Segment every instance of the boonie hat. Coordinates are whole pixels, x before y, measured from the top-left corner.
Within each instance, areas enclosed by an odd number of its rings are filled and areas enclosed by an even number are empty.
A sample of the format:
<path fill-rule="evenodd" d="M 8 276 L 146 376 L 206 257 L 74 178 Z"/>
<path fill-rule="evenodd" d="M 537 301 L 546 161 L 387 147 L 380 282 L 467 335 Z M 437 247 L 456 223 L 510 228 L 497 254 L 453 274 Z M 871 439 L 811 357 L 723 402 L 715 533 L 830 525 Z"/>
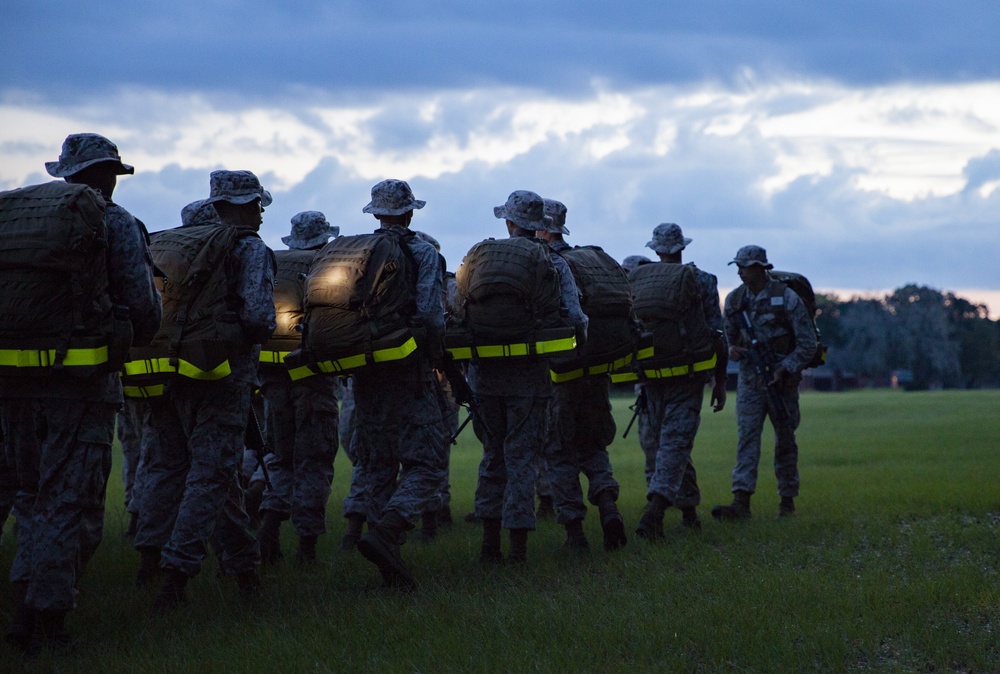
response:
<path fill-rule="evenodd" d="M 363 212 L 374 215 L 387 215 L 391 216 L 400 215 L 416 209 L 422 209 L 427 202 L 414 198 L 412 190 L 406 181 L 394 179 L 388 179 L 380 182 L 371 188 L 371 201 L 363 208 Z"/>
<path fill-rule="evenodd" d="M 303 250 L 326 244 L 329 239 L 339 235 L 340 227 L 330 225 L 321 211 L 305 211 L 297 214 L 291 218 L 291 235 L 281 237 L 282 242 L 290 248 Z"/>
<path fill-rule="evenodd" d="M 269 192 L 263 189 L 259 180 L 255 174 L 246 170 L 216 170 L 210 174 L 210 196 L 205 202 L 210 203 L 224 201 L 234 204 L 247 204 L 257 199 L 261 199 L 261 207 L 268 207 L 273 201 Z"/>
<path fill-rule="evenodd" d="M 556 200 L 544 198 L 544 213 L 551 218 L 552 224 L 545 229 L 548 231 L 563 234 L 570 234 L 569 230 L 565 225 L 567 211 L 567 207 L 562 203 Z"/>
<path fill-rule="evenodd" d="M 661 223 L 654 228 L 653 233 L 652 240 L 645 245 L 659 254 L 674 254 L 681 251 L 692 242 L 691 238 L 684 237 L 680 226 L 674 223 Z"/>
<path fill-rule="evenodd" d="M 201 225 L 218 225 L 222 223 L 213 204 L 204 199 L 189 203 L 182 208 L 181 215 L 182 227 L 196 226 Z"/>
<path fill-rule="evenodd" d="M 647 257 L 642 255 L 630 255 L 625 257 L 621 264 L 622 268 L 627 272 L 629 272 L 641 265 L 652 263 L 653 261 Z"/>
<path fill-rule="evenodd" d="M 544 230 L 550 226 L 552 219 L 544 213 L 544 201 L 538 194 L 527 190 L 516 190 L 510 194 L 504 205 L 494 207 L 495 218 L 513 221 L 520 228 L 531 231 Z"/>
<path fill-rule="evenodd" d="M 748 245 L 739 249 L 734 259 L 727 264 L 735 264 L 740 267 L 759 265 L 768 270 L 772 269 L 773 265 L 768 262 L 765 248 L 755 245 Z"/>
<path fill-rule="evenodd" d="M 440 243 L 432 236 L 422 231 L 414 230 L 414 234 L 416 238 L 421 240 L 431 245 L 440 253 Z"/>
<path fill-rule="evenodd" d="M 104 136 L 94 133 L 82 133 L 68 135 L 63 144 L 58 161 L 45 163 L 46 170 L 51 176 L 63 178 L 74 174 L 92 165 L 103 162 L 113 162 L 117 163 L 117 174 L 134 174 L 134 167 L 123 163 L 119 154 L 117 146 Z"/>

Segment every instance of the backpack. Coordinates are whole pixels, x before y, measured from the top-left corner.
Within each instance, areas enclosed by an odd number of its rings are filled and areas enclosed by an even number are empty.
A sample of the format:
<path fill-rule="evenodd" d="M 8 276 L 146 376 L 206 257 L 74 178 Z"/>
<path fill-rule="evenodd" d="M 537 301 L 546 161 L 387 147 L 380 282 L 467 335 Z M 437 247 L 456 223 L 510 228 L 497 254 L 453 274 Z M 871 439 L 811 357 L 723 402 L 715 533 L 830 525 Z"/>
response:
<path fill-rule="evenodd" d="M 456 358 L 470 358 L 474 347 L 478 357 L 502 357 L 543 355 L 554 351 L 572 349 L 575 344 L 573 327 L 567 327 L 560 309 L 560 288 L 558 275 L 550 259 L 548 245 L 540 239 L 521 237 L 503 239 L 488 239 L 474 245 L 466 255 L 456 273 L 456 301 L 464 308 L 464 316 L 458 334 L 453 334 L 446 344 Z M 464 339 L 467 346 L 452 348 Z"/>
<path fill-rule="evenodd" d="M 683 368 L 683 375 L 707 368 L 707 363 L 715 357 L 715 333 L 706 322 L 694 268 L 678 263 L 658 262 L 639 266 L 629 274 L 634 300 L 635 313 L 647 333 L 643 346 L 638 355 L 642 368 Z"/>
<path fill-rule="evenodd" d="M 416 349 L 415 326 L 411 325 L 415 310 L 416 266 L 408 247 L 414 232 L 393 227 L 369 234 L 337 237 L 316 253 L 305 282 L 304 297 L 303 361 L 321 364 L 323 370 L 341 372 L 381 362 L 403 360 Z"/>
<path fill-rule="evenodd" d="M 132 349 L 122 374 L 127 396 L 145 397 L 162 393 L 162 384 L 176 375 L 205 382 L 219 380 L 231 374 L 229 359 L 242 349 L 244 344 L 243 332 L 237 316 L 237 301 L 229 257 L 238 242 L 247 237 L 257 237 L 256 232 L 245 228 L 219 225 L 196 225 L 155 232 L 150 235 L 150 250 L 155 266 L 164 273 L 156 281 L 162 297 L 163 309 L 160 327 L 149 346 Z"/>
<path fill-rule="evenodd" d="M 818 310 L 814 291 L 809 280 L 803 274 L 774 270 L 768 272 L 772 280 L 779 282 L 771 285 L 771 295 L 776 296 L 783 293 L 783 288 L 787 287 L 793 290 L 803 302 L 812 321 L 817 341 L 817 347 L 815 355 L 804 367 L 809 368 L 817 367 L 825 363 L 828 347 L 821 342 L 821 333 L 815 321 Z M 733 292 L 737 295 L 733 298 L 732 307 L 742 307 L 746 301 L 746 285 L 741 285 Z M 784 303 L 772 303 L 772 308 L 781 320 L 787 322 L 784 312 Z M 794 343 L 790 343 L 786 353 L 794 349 Z"/>
<path fill-rule="evenodd" d="M 131 325 L 125 316 L 116 320 L 107 267 L 108 235 L 105 220 L 106 202 L 98 192 L 85 185 L 54 181 L 0 193 L 0 376 L 37 376 L 57 373 L 85 377 L 114 372 L 121 366 L 131 341 Z"/>
<path fill-rule="evenodd" d="M 262 346 L 260 360 L 262 366 L 283 363 L 285 355 L 301 346 L 302 338 L 302 325 L 304 318 L 304 288 L 310 265 L 316 254 L 316 250 L 282 250 L 274 252 L 277 267 L 274 289 L 274 302 L 277 326 L 267 343 Z"/>
<path fill-rule="evenodd" d="M 564 381 L 585 374 L 596 374 L 619 368 L 628 363 L 634 350 L 636 329 L 632 294 L 627 274 L 617 262 L 597 246 L 578 246 L 560 253 L 570 266 L 577 286 L 581 293 L 581 308 L 589 318 L 587 344 L 573 357 L 553 358 L 550 364 L 554 381 Z"/>

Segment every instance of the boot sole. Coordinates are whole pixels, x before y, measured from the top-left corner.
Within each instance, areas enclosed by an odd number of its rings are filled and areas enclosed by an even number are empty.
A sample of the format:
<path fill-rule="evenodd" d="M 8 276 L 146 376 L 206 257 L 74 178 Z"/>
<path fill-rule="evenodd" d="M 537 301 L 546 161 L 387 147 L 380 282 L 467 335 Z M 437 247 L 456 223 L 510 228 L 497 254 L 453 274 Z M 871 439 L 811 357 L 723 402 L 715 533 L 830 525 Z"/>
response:
<path fill-rule="evenodd" d="M 614 516 L 602 523 L 602 528 L 604 535 L 604 550 L 611 551 L 619 549 L 623 547 L 627 544 L 627 539 L 623 519 L 619 516 Z"/>
<path fill-rule="evenodd" d="M 396 588 L 408 593 L 416 589 L 417 584 L 401 557 L 380 540 L 372 533 L 368 533 L 359 540 L 357 547 L 360 553 L 369 561 L 376 565 L 380 572 L 386 586 Z"/>

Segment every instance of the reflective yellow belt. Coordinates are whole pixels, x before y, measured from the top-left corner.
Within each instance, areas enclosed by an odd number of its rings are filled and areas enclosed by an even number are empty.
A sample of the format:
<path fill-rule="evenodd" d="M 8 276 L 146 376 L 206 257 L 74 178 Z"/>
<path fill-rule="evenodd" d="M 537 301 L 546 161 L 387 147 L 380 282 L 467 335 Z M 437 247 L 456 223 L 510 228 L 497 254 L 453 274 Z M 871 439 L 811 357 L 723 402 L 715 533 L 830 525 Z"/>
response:
<path fill-rule="evenodd" d="M 576 346 L 576 336 L 571 337 L 537 342 L 479 346 L 472 346 L 454 347 L 448 349 L 456 360 L 468 360 L 472 358 L 474 349 L 476 357 L 483 358 L 521 357 L 532 355 L 545 355 L 573 350 Z"/>
<path fill-rule="evenodd" d="M 629 354 L 611 362 L 601 364 L 559 373 L 550 370 L 551 380 L 555 383 L 562 383 L 580 378 L 586 376 L 609 373 L 619 370 L 633 361 L 633 354 Z"/>
<path fill-rule="evenodd" d="M 717 357 L 714 353 L 709 359 L 697 362 L 692 365 L 685 365 L 656 369 L 644 369 L 640 370 L 643 379 L 662 379 L 687 375 L 692 372 L 700 372 L 714 369 L 717 363 Z M 634 372 L 621 372 L 612 374 L 611 379 L 613 383 L 624 383 L 638 381 L 640 377 L 640 373 Z"/>
<path fill-rule="evenodd" d="M 374 350 L 369 353 L 364 353 L 347 356 L 338 359 L 323 361 L 290 369 L 288 374 L 293 382 L 319 372 L 326 373 L 339 373 L 350 370 L 358 369 L 369 364 L 386 362 L 405 359 L 418 348 L 415 338 L 411 336 L 401 346 Z"/>
<path fill-rule="evenodd" d="M 291 352 L 287 351 L 273 351 L 261 350 L 259 359 L 259 363 L 271 365 L 284 365 L 285 359 Z M 306 367 L 307 372 L 291 378 L 294 380 L 299 380 L 317 374 Z M 300 367 L 295 370 L 301 370 L 304 368 Z"/>
<path fill-rule="evenodd" d="M 125 376 L 134 376 L 156 374 L 168 374 L 175 373 L 192 379 L 204 381 L 215 381 L 230 375 L 232 371 L 228 360 L 224 361 L 212 370 L 203 370 L 189 362 L 178 358 L 178 366 L 171 365 L 169 357 L 148 359 L 125 362 L 124 371 Z"/>
<path fill-rule="evenodd" d="M 126 397 L 133 398 L 148 398 L 162 396 L 165 391 L 165 384 L 157 384 L 149 386 L 123 386 L 123 392 Z"/>
<path fill-rule="evenodd" d="M 56 364 L 57 349 L 27 349 L 23 350 L 15 349 L 0 349 L 0 366 L 17 367 L 50 367 Z M 102 346 L 93 348 L 69 348 L 62 362 L 62 366 L 93 366 L 108 362 L 108 346 Z"/>

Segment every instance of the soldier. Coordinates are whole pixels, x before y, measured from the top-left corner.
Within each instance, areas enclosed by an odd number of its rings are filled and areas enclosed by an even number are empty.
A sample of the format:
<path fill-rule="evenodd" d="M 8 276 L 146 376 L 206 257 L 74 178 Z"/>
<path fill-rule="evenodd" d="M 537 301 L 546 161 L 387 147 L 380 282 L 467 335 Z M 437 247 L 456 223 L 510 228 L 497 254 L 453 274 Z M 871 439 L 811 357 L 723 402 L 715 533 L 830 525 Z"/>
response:
<path fill-rule="evenodd" d="M 722 330 L 722 319 L 716 277 L 688 263 L 694 270 L 700 301 L 689 310 L 701 312 L 705 323 L 715 336 L 714 348 L 716 363 L 712 371 L 691 372 L 684 375 L 644 381 L 644 407 L 641 413 L 639 428 L 640 442 L 646 458 L 645 471 L 648 486 L 647 505 L 636 532 L 639 537 L 654 541 L 662 537 L 664 511 L 671 505 L 682 511 L 682 526 L 691 529 L 701 528 L 696 509 L 700 502 L 700 492 L 691 455 L 696 434 L 699 426 L 705 386 L 711 374 L 714 379 L 710 403 L 714 412 L 722 411 L 726 401 L 726 380 L 727 352 Z M 654 229 L 652 239 L 647 244 L 665 264 L 682 264 L 683 251 L 693 240 L 684 236 L 680 227 L 672 223 L 661 223 Z"/>
<path fill-rule="evenodd" d="M 484 526 L 480 560 L 486 564 L 503 563 L 500 535 L 502 527 L 510 531 L 509 564 L 524 564 L 527 560 L 527 536 L 535 527 L 534 497 L 537 476 L 536 457 L 543 450 L 547 437 L 547 417 L 549 404 L 553 394 L 548 361 L 542 357 L 494 358 L 473 359 L 469 368 L 469 381 L 483 419 L 474 420 L 484 447 L 475 499 L 475 513 Z M 505 204 L 494 208 L 495 217 L 504 220 L 510 237 L 534 238 L 537 230 L 544 229 L 552 220 L 544 214 L 544 201 L 537 193 L 518 189 L 510 194 Z M 550 251 L 549 258 L 558 276 L 560 287 L 560 304 L 576 329 L 578 342 L 586 341 L 587 318 L 580 308 L 578 291 L 567 263 L 555 251 Z"/>
<path fill-rule="evenodd" d="M 613 442 L 616 429 L 610 405 L 610 377 L 606 372 L 582 377 L 554 385 L 550 419 L 549 442 L 544 462 L 548 469 L 557 521 L 565 527 L 567 535 L 565 548 L 584 552 L 589 546 L 583 530 L 583 522 L 588 508 L 584 502 L 579 477 L 581 471 L 588 479 L 588 501 L 599 507 L 605 550 L 615 550 L 627 544 L 623 519 L 616 505 L 620 486 L 614 477 L 606 447 Z M 567 207 L 557 200 L 544 199 L 544 213 L 552 219 L 544 228 L 536 231 L 536 236 L 546 240 L 551 250 L 560 255 L 573 248 L 562 237 L 570 232 L 565 224 Z M 613 268 L 618 265 L 608 259 Z"/>
<path fill-rule="evenodd" d="M 14 618 L 6 633 L 6 640 L 32 657 L 47 645 L 58 648 L 72 644 L 64 625 L 67 612 L 74 607 L 74 588 L 102 537 L 107 479 L 110 473 L 115 410 L 122 404 L 122 391 L 116 363 L 108 368 L 94 367 L 92 376 L 68 376 L 69 366 L 33 380 L 28 387 L 23 377 L 0 376 L 0 420 L 8 464 L 14 469 L 19 487 L 13 512 L 17 520 L 18 546 L 10 571 L 15 607 Z M 45 163 L 49 174 L 72 184 L 85 185 L 99 192 L 105 203 L 106 249 L 99 267 L 106 272 L 100 297 L 86 307 L 92 312 L 114 305 L 116 318 L 124 317 L 131 326 L 134 344 L 147 344 L 158 329 L 161 314 L 144 227 L 131 214 L 111 200 L 119 175 L 135 173 L 133 167 L 122 163 L 117 147 L 103 135 L 84 133 L 67 136 L 58 161 Z M 84 314 L 77 319 L 90 322 L 94 317 Z M 42 296 L 35 307 L 47 305 Z"/>
<path fill-rule="evenodd" d="M 209 539 L 219 559 L 220 572 L 234 576 L 242 594 L 252 597 L 259 594 L 259 551 L 255 538 L 250 534 L 238 477 L 252 393 L 257 384 L 257 370 L 260 348 L 276 327 L 273 299 L 274 257 L 256 233 L 262 221 L 263 208 L 271 204 L 271 197 L 252 172 L 219 170 L 211 173 L 209 203 L 214 204 L 222 225 L 209 227 L 200 243 L 199 259 L 219 255 L 222 280 L 215 273 L 204 277 L 205 288 L 196 295 L 203 308 L 191 312 L 211 317 L 218 311 L 230 322 L 223 326 L 229 375 L 211 381 L 179 375 L 170 380 L 166 394 L 151 400 L 152 413 L 146 491 L 134 546 L 142 553 L 137 585 L 149 584 L 157 566 L 166 573 L 153 610 L 167 612 L 185 599 L 185 585 L 200 571 Z M 206 253 L 209 237 L 228 242 L 223 250 Z M 220 231 L 232 227 L 238 232 Z"/>
<path fill-rule="evenodd" d="M 371 191 L 371 201 L 362 209 L 380 221 L 380 232 L 397 236 L 415 268 L 415 313 L 412 318 L 424 331 L 417 352 L 408 358 L 358 370 L 353 376 L 356 423 L 355 434 L 356 452 L 363 468 L 369 530 L 358 542 L 358 549 L 365 558 L 377 566 L 386 585 L 408 591 L 416 588 L 416 582 L 398 551 L 406 533 L 423 512 L 437 503 L 437 491 L 445 478 L 447 454 L 432 366 L 440 360 L 443 348 L 444 322 L 441 269 L 438 254 L 431 245 L 412 235 L 409 229 L 414 210 L 424 208 L 425 202 L 414 198 L 411 188 L 405 181 L 390 179 L 376 184 Z"/>
<path fill-rule="evenodd" d="M 333 465 L 338 446 L 337 378 L 326 374 L 314 374 L 292 381 L 286 365 L 264 355 L 293 351 L 301 341 L 298 330 L 302 309 L 301 300 L 305 277 L 314 253 L 339 234 L 340 228 L 329 224 L 322 212 L 304 211 L 293 216 L 291 234 L 281 238 L 290 250 L 276 252 L 278 284 L 275 294 L 275 308 L 278 313 L 278 327 L 261 356 L 261 391 L 265 403 L 268 432 L 273 441 L 273 452 L 267 463 L 272 488 L 264 490 L 258 535 L 263 563 L 270 564 L 280 559 L 280 523 L 290 518 L 300 539 L 296 560 L 301 564 L 315 562 L 318 535 L 326 533 L 325 513 L 334 473 Z"/>
<path fill-rule="evenodd" d="M 734 501 L 730 504 L 713 507 L 712 516 L 721 521 L 751 517 L 750 499 L 756 488 L 764 418 L 769 417 L 775 432 L 774 465 L 780 499 L 778 516 L 792 516 L 795 511 L 794 499 L 799 492 L 798 454 L 795 433 L 800 421 L 798 389 L 802 371 L 815 355 L 817 346 L 815 329 L 805 304 L 795 292 L 769 275 L 768 271 L 774 267 L 768 262 L 765 249 L 755 245 L 741 247 L 730 264 L 736 264 L 742 284 L 727 296 L 724 311 L 725 331 L 730 344 L 729 357 L 740 364 L 737 397 L 738 440 L 736 465 L 732 475 Z"/>

